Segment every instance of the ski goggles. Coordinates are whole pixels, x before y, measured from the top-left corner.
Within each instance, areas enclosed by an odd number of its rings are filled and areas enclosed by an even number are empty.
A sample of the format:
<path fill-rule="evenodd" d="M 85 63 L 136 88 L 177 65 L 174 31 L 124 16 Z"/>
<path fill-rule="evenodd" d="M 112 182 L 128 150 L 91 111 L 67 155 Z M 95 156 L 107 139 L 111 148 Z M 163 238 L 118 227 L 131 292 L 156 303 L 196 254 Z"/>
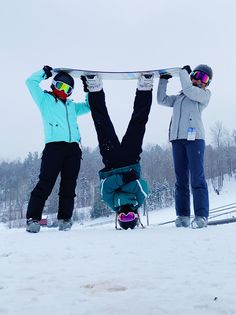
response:
<path fill-rule="evenodd" d="M 201 82 L 207 85 L 210 83 L 210 79 L 209 75 L 208 75 L 205 73 L 199 70 L 195 70 L 197 71 L 192 71 L 190 75 L 190 78 L 196 80 L 201 80 Z"/>
<path fill-rule="evenodd" d="M 52 83 L 56 89 L 60 91 L 64 91 L 67 94 L 71 94 L 71 93 L 73 89 L 71 86 L 63 82 L 59 81 L 57 81 L 53 80 Z"/>
<path fill-rule="evenodd" d="M 133 212 L 128 212 L 127 214 L 123 213 L 120 213 L 118 216 L 118 220 L 122 222 L 129 222 L 135 220 L 137 218 L 137 214 L 136 214 Z"/>

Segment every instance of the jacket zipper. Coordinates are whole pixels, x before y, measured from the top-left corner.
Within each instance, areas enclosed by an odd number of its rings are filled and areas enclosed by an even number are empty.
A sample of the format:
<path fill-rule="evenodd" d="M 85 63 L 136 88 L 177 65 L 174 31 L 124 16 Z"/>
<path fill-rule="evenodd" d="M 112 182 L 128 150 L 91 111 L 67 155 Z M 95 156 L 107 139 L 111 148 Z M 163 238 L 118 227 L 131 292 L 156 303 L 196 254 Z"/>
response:
<path fill-rule="evenodd" d="M 64 104 L 66 111 L 66 117 L 68 126 L 69 134 L 69 142 L 71 142 L 71 130 L 69 122 L 68 111 L 68 109 L 66 103 L 64 103 Z"/>

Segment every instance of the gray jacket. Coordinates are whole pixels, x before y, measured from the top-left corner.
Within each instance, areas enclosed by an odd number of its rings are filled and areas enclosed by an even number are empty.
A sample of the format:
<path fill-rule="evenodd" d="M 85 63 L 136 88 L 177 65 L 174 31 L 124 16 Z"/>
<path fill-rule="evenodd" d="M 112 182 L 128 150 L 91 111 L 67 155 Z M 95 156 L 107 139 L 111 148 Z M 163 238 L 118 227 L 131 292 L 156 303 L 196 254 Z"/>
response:
<path fill-rule="evenodd" d="M 205 90 L 195 86 L 193 86 L 190 78 L 188 73 L 185 69 L 181 69 L 179 74 L 182 90 L 178 95 L 167 96 L 166 92 L 168 80 L 164 79 L 160 79 L 159 82 L 157 94 L 157 100 L 159 104 L 164 106 L 173 107 L 173 112 L 170 125 L 169 134 L 169 140 L 172 141 L 178 139 L 187 139 L 188 128 L 196 128 L 196 139 L 205 139 L 205 134 L 204 127 L 202 121 L 201 114 L 203 110 L 208 104 L 211 96 L 211 92 L 207 89 Z"/>

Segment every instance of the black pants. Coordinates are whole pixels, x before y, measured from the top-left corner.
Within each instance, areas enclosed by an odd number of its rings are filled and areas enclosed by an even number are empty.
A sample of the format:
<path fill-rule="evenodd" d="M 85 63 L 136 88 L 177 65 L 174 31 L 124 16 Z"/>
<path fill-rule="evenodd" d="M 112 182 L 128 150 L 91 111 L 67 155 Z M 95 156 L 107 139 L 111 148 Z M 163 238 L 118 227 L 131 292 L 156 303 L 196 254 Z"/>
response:
<path fill-rule="evenodd" d="M 107 170 L 114 168 L 118 168 L 139 162 L 142 149 L 143 138 L 145 133 L 145 128 L 150 110 L 152 101 L 152 91 L 141 91 L 137 90 L 134 102 L 133 112 L 126 132 L 121 142 L 119 141 L 108 113 L 105 102 L 105 95 L 103 90 L 98 92 L 89 93 L 89 103 L 97 134 L 99 144 L 100 152 L 103 158 L 103 162 Z"/>
<path fill-rule="evenodd" d="M 76 183 L 80 168 L 81 156 L 81 151 L 78 143 L 57 142 L 47 143 L 43 152 L 41 165 L 39 179 L 38 183 L 31 193 L 27 211 L 27 219 L 30 218 L 40 220 L 41 218 L 44 206 L 47 199 L 51 193 L 59 173 L 61 174 L 60 188 L 59 193 L 58 219 L 71 219 L 74 207 L 74 202 Z"/>

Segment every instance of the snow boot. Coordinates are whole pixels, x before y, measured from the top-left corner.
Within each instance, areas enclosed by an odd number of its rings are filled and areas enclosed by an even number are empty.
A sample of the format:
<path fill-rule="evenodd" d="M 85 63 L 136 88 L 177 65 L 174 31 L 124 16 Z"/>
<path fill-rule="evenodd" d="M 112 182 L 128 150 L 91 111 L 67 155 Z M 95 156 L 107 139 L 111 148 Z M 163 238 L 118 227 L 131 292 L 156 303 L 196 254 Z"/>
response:
<path fill-rule="evenodd" d="M 27 220 L 26 225 L 26 231 L 32 233 L 38 233 L 40 230 L 40 225 L 38 221 L 39 220 L 36 220 L 31 218 Z"/>
<path fill-rule="evenodd" d="M 146 73 L 142 74 L 141 75 L 139 78 L 138 82 L 137 89 L 141 91 L 148 91 L 152 89 L 153 87 L 153 83 L 154 75 L 152 73 L 144 74 Z"/>
<path fill-rule="evenodd" d="M 199 216 L 196 216 L 191 223 L 191 227 L 194 229 L 199 228 L 207 227 L 207 218 Z"/>
<path fill-rule="evenodd" d="M 190 217 L 188 216 L 177 216 L 176 221 L 175 219 L 175 223 L 176 227 L 189 227 L 190 225 Z"/>
<path fill-rule="evenodd" d="M 97 92 L 101 91 L 103 87 L 102 80 L 101 76 L 99 74 L 95 75 L 88 75 L 90 74 L 86 75 L 86 80 L 87 88 L 89 92 Z"/>
<path fill-rule="evenodd" d="M 72 220 L 70 219 L 59 219 L 58 222 L 59 231 L 67 231 L 71 229 L 72 225 Z"/>

